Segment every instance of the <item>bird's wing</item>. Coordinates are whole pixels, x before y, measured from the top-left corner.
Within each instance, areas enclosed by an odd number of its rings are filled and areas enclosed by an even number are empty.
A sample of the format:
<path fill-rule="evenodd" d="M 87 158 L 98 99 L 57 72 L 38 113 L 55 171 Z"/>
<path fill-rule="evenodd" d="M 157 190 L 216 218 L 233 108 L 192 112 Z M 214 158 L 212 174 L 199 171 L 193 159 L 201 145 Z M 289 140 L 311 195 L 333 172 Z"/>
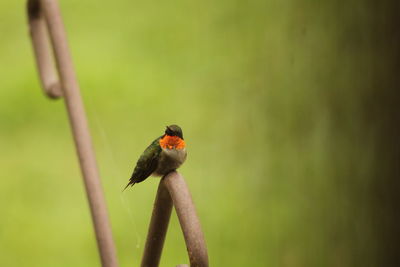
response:
<path fill-rule="evenodd" d="M 161 137 L 160 137 L 155 140 L 147 147 L 138 160 L 128 184 L 125 188 L 130 185 L 132 186 L 136 183 L 138 183 L 144 180 L 152 174 L 157 168 L 159 155 L 162 150 L 160 146 L 159 141 Z"/>

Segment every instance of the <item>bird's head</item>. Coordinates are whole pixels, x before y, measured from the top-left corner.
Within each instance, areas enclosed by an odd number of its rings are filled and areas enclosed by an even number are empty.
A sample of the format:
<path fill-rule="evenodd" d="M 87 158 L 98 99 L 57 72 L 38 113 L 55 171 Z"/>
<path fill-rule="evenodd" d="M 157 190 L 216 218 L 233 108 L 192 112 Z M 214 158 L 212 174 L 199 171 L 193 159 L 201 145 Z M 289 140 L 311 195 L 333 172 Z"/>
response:
<path fill-rule="evenodd" d="M 165 135 L 170 136 L 176 136 L 182 139 L 182 140 L 184 139 L 183 136 L 182 129 L 177 125 L 169 125 L 171 126 L 166 126 Z"/>

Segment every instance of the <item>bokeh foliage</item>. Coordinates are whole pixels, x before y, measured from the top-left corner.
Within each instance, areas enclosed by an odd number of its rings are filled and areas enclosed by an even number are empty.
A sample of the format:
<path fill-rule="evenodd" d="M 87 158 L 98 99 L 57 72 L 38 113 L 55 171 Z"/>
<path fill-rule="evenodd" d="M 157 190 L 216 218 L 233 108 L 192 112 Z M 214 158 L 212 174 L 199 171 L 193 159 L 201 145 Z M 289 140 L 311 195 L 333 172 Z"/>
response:
<path fill-rule="evenodd" d="M 152 178 L 121 194 L 138 157 L 147 144 L 161 134 L 165 125 L 175 122 L 183 127 L 189 150 L 188 160 L 181 170 L 191 188 L 208 244 L 211 266 L 386 266 L 395 265 L 396 210 L 399 149 L 395 124 L 398 120 L 398 31 L 394 25 L 397 8 L 395 3 L 354 0 L 343 3 L 336 1 L 226 1 L 75 1 L 60 2 L 90 124 L 121 266 L 139 266 L 158 181 Z M 0 150 L 0 257 L 2 266 L 98 266 L 99 262 L 87 204 L 63 103 L 46 99 L 41 93 L 29 40 L 23 1 L 0 0 L 0 74 Z M 171 266 L 188 261 L 178 222 L 173 214 L 164 250 L 161 266 Z"/>

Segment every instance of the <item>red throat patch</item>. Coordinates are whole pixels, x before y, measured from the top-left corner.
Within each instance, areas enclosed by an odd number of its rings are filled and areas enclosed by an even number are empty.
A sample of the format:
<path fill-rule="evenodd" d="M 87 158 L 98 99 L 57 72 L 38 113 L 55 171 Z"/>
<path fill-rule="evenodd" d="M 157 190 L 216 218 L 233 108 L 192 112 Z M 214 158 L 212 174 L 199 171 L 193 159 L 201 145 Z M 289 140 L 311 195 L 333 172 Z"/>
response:
<path fill-rule="evenodd" d="M 159 142 L 161 147 L 165 149 L 167 148 L 170 149 L 182 149 L 186 147 L 185 141 L 179 137 L 177 136 L 170 136 L 166 135 L 162 138 L 161 138 Z"/>

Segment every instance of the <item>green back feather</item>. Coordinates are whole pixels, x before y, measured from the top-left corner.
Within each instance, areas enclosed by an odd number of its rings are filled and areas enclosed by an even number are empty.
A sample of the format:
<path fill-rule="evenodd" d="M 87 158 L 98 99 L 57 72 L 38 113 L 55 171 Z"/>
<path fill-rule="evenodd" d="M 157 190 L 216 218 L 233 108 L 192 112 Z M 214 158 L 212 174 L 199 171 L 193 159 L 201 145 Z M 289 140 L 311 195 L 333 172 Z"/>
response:
<path fill-rule="evenodd" d="M 156 170 L 158 163 L 159 156 L 162 150 L 159 141 L 162 138 L 160 137 L 155 140 L 147 147 L 138 160 L 135 168 L 128 184 L 126 187 L 133 184 L 138 183 L 144 180 L 152 174 Z"/>

